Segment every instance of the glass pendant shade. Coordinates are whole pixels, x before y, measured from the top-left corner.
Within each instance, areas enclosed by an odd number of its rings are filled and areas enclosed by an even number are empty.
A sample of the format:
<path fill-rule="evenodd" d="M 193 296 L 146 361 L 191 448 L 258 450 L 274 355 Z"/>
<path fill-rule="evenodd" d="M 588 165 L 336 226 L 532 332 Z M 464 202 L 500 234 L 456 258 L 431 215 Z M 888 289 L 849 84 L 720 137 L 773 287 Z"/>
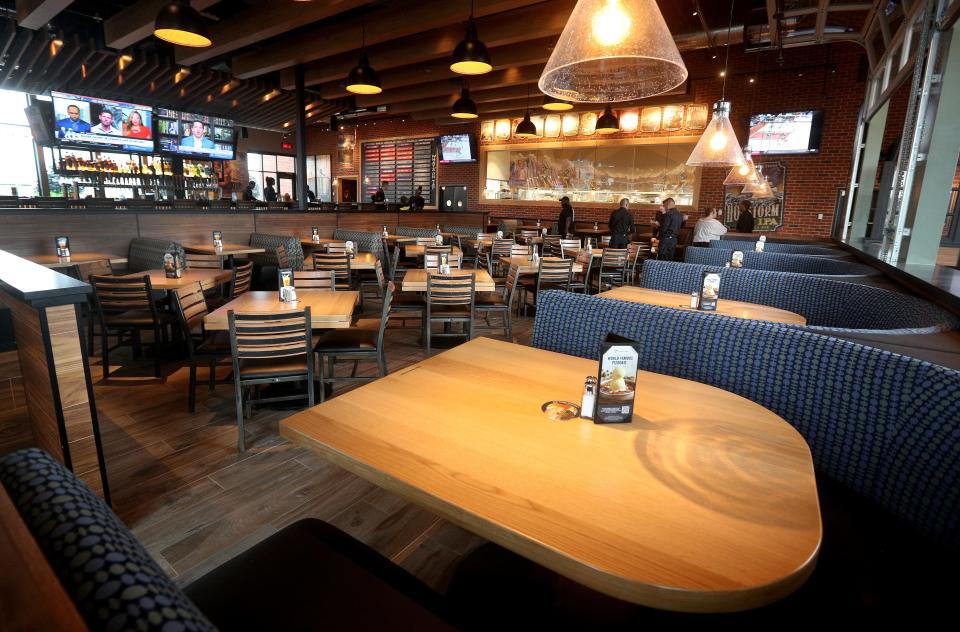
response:
<path fill-rule="evenodd" d="M 381 85 L 378 75 L 370 65 L 365 51 L 361 56 L 358 65 L 351 70 L 347 78 L 345 87 L 347 91 L 356 94 L 369 95 L 378 94 L 383 91 Z"/>
<path fill-rule="evenodd" d="M 749 184 L 757 182 L 757 172 L 751 156 L 749 150 L 745 149 L 743 153 L 744 164 L 732 167 L 724 181 L 724 186 L 745 186 Z"/>
<path fill-rule="evenodd" d="M 611 134 L 619 131 L 619 120 L 613 113 L 609 103 L 602 114 L 597 120 L 595 131 L 599 134 Z"/>
<path fill-rule="evenodd" d="M 601 103 L 628 101 L 653 96 L 670 90 L 686 81 L 688 73 L 678 49 L 655 0 L 579 0 L 575 7 L 539 80 L 539 90 L 553 97 L 574 102 Z"/>
<path fill-rule="evenodd" d="M 455 48 L 450 68 L 455 73 L 467 75 L 476 75 L 488 73 L 492 70 L 492 65 L 486 45 L 479 40 L 476 25 L 472 14 L 468 20 L 466 36 Z"/>
<path fill-rule="evenodd" d="M 730 102 L 722 100 L 715 103 L 712 117 L 686 162 L 687 166 L 714 167 L 738 167 L 744 164 L 744 157 L 741 151 L 741 147 L 729 119 L 730 109 Z"/>
<path fill-rule="evenodd" d="M 515 137 L 522 138 L 535 138 L 537 134 L 536 126 L 532 121 L 530 117 L 529 111 L 528 111 L 522 121 L 518 124 L 514 134 Z"/>
<path fill-rule="evenodd" d="M 749 183 L 742 188 L 742 193 L 751 194 L 755 198 L 766 198 L 773 197 L 773 191 L 769 182 L 765 177 L 758 173 L 758 177 L 755 182 Z"/>
<path fill-rule="evenodd" d="M 174 44 L 196 48 L 210 47 L 212 44 L 205 20 L 196 9 L 190 6 L 188 2 L 180 1 L 172 1 L 165 4 L 160 10 L 155 20 L 154 35 L 160 39 Z"/>
<path fill-rule="evenodd" d="M 477 107 L 475 102 L 471 99 L 467 88 L 462 88 L 460 98 L 454 103 L 451 116 L 455 118 L 468 119 L 474 119 L 478 117 Z"/>
<path fill-rule="evenodd" d="M 573 109 L 573 104 L 556 98 L 549 95 L 544 95 L 543 99 L 542 108 L 549 111 L 567 111 Z"/>

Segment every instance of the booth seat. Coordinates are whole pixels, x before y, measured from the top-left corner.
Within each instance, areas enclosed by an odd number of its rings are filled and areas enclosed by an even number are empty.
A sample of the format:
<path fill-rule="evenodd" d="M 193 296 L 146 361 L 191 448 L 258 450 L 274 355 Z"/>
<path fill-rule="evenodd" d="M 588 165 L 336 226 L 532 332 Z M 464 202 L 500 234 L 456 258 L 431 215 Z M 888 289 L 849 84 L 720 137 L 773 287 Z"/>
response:
<path fill-rule="evenodd" d="M 842 257 L 846 254 L 842 251 L 825 247 L 812 245 L 766 242 L 764 246 L 764 252 L 776 253 L 799 254 L 822 256 Z M 712 248 L 720 248 L 726 250 L 732 250 L 753 251 L 757 240 L 749 241 L 719 240 L 712 240 L 708 246 Z"/>
<path fill-rule="evenodd" d="M 333 239 L 340 241 L 353 241 L 358 252 L 374 252 L 378 257 L 382 256 L 383 248 L 382 235 L 378 232 L 361 231 L 344 229 L 336 229 L 333 233 Z"/>
<path fill-rule="evenodd" d="M 139 237 L 131 240 L 128 255 L 127 272 L 132 273 L 155 269 L 162 269 L 164 255 L 168 252 L 176 252 L 181 256 L 181 261 L 185 261 L 185 255 L 183 247 L 178 243 L 170 240 L 151 238 Z"/>
<path fill-rule="evenodd" d="M 903 335 L 936 333 L 960 328 L 960 318 L 928 301 L 909 295 L 871 286 L 844 282 L 810 275 L 739 268 L 728 268 L 648 259 L 643 265 L 640 285 L 645 288 L 689 294 L 700 287 L 704 270 L 721 274 L 720 299 L 735 300 L 775 307 L 800 314 L 807 319 L 807 328 L 825 333 L 846 333 Z"/>
<path fill-rule="evenodd" d="M 410 574 L 365 545 L 321 520 L 305 519 L 292 524 L 181 589 L 163 571 L 140 542 L 102 500 L 79 479 L 42 450 L 31 448 L 0 457 L 0 481 L 57 578 L 92 632 L 123 630 L 205 632 L 237 630 L 387 629 L 452 630 L 445 600 Z M 18 574 L 27 577 L 30 569 L 4 568 L 5 580 L 17 581 Z"/>
<path fill-rule="evenodd" d="M 264 248 L 267 252 L 248 255 L 250 260 L 260 267 L 276 267 L 276 250 L 279 245 L 283 245 L 291 268 L 302 271 L 304 262 L 304 253 L 299 239 L 294 236 L 257 233 L 251 233 L 249 245 L 253 247 Z"/>
<path fill-rule="evenodd" d="M 867 265 L 830 258 L 795 254 L 767 252 L 758 253 L 748 249 L 744 254 L 744 267 L 751 269 L 829 276 L 868 276 L 878 274 L 877 270 Z M 729 262 L 732 251 L 721 248 L 686 247 L 683 260 L 688 263 L 716 266 L 723 266 Z"/>
<path fill-rule="evenodd" d="M 421 228 L 397 226 L 394 232 L 397 236 L 426 238 L 435 237 L 436 233 L 436 227 L 428 228 Z M 475 229 L 473 235 L 475 235 L 477 231 Z"/>
<path fill-rule="evenodd" d="M 882 515 L 906 524 L 916 536 L 954 553 L 960 550 L 960 372 L 927 362 L 782 325 L 549 290 L 538 298 L 532 343 L 534 347 L 596 360 L 600 344 L 610 332 L 639 342 L 639 369 L 709 384 L 751 400 L 781 416 L 799 431 L 810 446 L 816 471 L 881 510 Z M 822 506 L 825 524 L 832 508 Z"/>

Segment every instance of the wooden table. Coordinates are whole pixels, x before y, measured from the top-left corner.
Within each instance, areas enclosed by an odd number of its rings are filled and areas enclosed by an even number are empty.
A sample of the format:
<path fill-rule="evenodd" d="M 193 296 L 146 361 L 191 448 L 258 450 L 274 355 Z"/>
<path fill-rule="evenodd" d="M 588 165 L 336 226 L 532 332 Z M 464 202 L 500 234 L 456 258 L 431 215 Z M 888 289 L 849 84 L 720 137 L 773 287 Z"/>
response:
<path fill-rule="evenodd" d="M 596 229 L 592 228 L 575 228 L 573 231 L 574 233 L 579 235 L 598 236 L 609 235 L 611 230 L 600 228 Z"/>
<path fill-rule="evenodd" d="M 257 254 L 266 252 L 265 248 L 253 247 L 248 245 L 236 244 L 229 244 L 225 243 L 221 248 L 216 248 L 211 244 L 184 244 L 182 247 L 186 253 L 199 254 L 216 255 L 227 258 L 232 258 L 236 255 L 253 254 Z"/>
<path fill-rule="evenodd" d="M 317 241 L 313 241 L 312 238 L 301 238 L 300 242 L 302 246 L 313 249 L 324 246 L 329 243 L 342 243 L 346 240 L 341 240 L 330 238 L 321 238 Z"/>
<path fill-rule="evenodd" d="M 150 277 L 151 285 L 154 290 L 173 290 L 197 283 L 208 284 L 228 282 L 232 277 L 232 270 L 199 269 L 195 270 L 189 269 L 185 270 L 180 278 L 167 278 L 164 270 L 153 269 L 125 275 L 124 277 L 133 278 Z"/>
<path fill-rule="evenodd" d="M 405 256 L 410 257 L 420 257 L 424 256 L 426 246 L 414 245 L 403 245 L 403 247 Z M 462 255 L 461 249 L 454 245 L 451 252 Z"/>
<path fill-rule="evenodd" d="M 427 278 L 425 269 L 408 269 L 404 276 L 401 289 L 404 291 L 427 292 Z M 473 274 L 476 280 L 475 289 L 476 292 L 491 292 L 495 291 L 495 283 L 486 270 L 451 270 L 452 275 L 460 272 Z"/>
<path fill-rule="evenodd" d="M 89 252 L 72 252 L 70 258 L 59 257 L 54 254 L 25 256 L 24 258 L 33 262 L 53 269 L 69 267 L 76 264 L 96 261 L 109 260 L 111 265 L 122 265 L 128 262 L 127 257 L 107 253 Z"/>
<path fill-rule="evenodd" d="M 506 266 L 518 265 L 520 275 L 533 274 L 539 273 L 539 264 L 535 264 L 526 256 L 512 256 L 510 257 L 504 256 L 500 258 L 500 262 Z M 572 268 L 572 272 L 579 273 L 583 271 L 583 264 L 579 261 L 574 261 Z"/>
<path fill-rule="evenodd" d="M 642 605 L 690 612 L 722 612 L 761 606 L 783 597 L 799 587 L 814 569 L 822 534 L 815 476 L 810 451 L 801 435 L 779 416 L 737 395 L 695 382 L 643 371 L 638 376 L 636 413 L 630 424 L 596 425 L 589 420 L 551 421 L 541 413 L 541 403 L 552 400 L 580 401 L 585 375 L 596 375 L 598 362 L 480 337 L 280 421 L 280 434 L 362 477 L 492 541 L 593 589 Z"/>
<path fill-rule="evenodd" d="M 354 270 L 374 270 L 377 259 L 376 254 L 369 252 L 356 252 L 350 261 L 351 269 Z M 305 269 L 313 269 L 313 262 L 312 257 L 305 258 Z"/>
<path fill-rule="evenodd" d="M 385 239 L 388 245 L 396 245 L 402 243 L 411 242 L 415 242 L 417 238 L 412 236 L 401 236 L 389 234 Z"/>
<path fill-rule="evenodd" d="M 355 291 L 297 290 L 298 299 L 295 303 L 281 302 L 277 291 L 250 291 L 231 301 L 207 315 L 204 319 L 206 330 L 228 330 L 228 311 L 273 314 L 301 310 L 308 305 L 311 309 L 311 323 L 313 329 L 331 329 L 350 328 L 354 307 L 359 299 L 359 293 Z"/>
<path fill-rule="evenodd" d="M 806 325 L 806 319 L 798 314 L 773 307 L 725 299 L 721 297 L 717 302 L 717 310 L 702 312 L 708 314 L 717 314 L 739 318 L 789 324 Z M 630 286 L 622 286 L 596 295 L 600 297 L 673 308 L 689 311 L 698 311 L 690 307 L 690 295 Z"/>

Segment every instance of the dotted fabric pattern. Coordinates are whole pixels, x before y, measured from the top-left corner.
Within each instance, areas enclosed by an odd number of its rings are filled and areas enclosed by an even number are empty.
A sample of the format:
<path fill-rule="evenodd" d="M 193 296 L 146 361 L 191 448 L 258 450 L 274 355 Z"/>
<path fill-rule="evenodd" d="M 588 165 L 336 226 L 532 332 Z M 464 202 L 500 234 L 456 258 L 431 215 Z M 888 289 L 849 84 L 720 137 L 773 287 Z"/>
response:
<path fill-rule="evenodd" d="M 744 267 L 750 269 L 824 275 L 856 275 L 863 276 L 877 274 L 876 270 L 866 265 L 824 257 L 815 257 L 806 255 L 769 252 L 758 253 L 747 249 L 744 253 Z M 684 262 L 704 265 L 723 266 L 730 260 L 731 251 L 718 248 L 690 247 L 685 248 Z"/>
<path fill-rule="evenodd" d="M 779 253 L 832 256 L 833 257 L 840 257 L 844 255 L 843 251 L 818 246 L 798 244 L 786 244 L 782 243 L 766 242 L 764 248 L 764 252 Z M 711 240 L 708 247 L 729 250 L 734 250 L 753 251 L 757 240 L 749 241 L 723 240 Z"/>
<path fill-rule="evenodd" d="M 922 533 L 955 550 L 960 549 L 960 372 L 915 359 L 780 325 L 547 290 L 539 296 L 532 343 L 535 347 L 587 358 L 596 359 L 600 342 L 611 332 L 640 342 L 640 369 L 714 385 L 758 403 L 791 423 L 809 443 L 817 471 L 837 480 L 913 526 Z"/>
<path fill-rule="evenodd" d="M 128 256 L 127 271 L 133 273 L 153 269 L 163 269 L 163 257 L 168 252 L 176 252 L 180 255 L 181 261 L 185 261 L 185 253 L 183 248 L 179 243 L 167 240 L 151 238 L 133 238 L 130 243 Z"/>
<path fill-rule="evenodd" d="M 304 262 L 304 253 L 299 239 L 293 236 L 288 236 L 257 233 L 251 233 L 249 245 L 253 247 L 263 248 L 269 251 L 273 251 L 268 258 L 258 254 L 249 255 L 249 259 L 261 265 L 271 265 L 276 266 L 276 259 L 275 254 L 276 248 L 280 245 L 284 246 L 290 266 L 296 271 L 302 270 Z"/>
<path fill-rule="evenodd" d="M 144 548 L 102 500 L 72 473 L 46 453 L 32 447 L 0 457 L 0 479 L 64 588 L 92 631 L 122 631 L 203 632 L 217 630 L 156 564 Z M 17 570 L 4 568 L 5 573 Z"/>
<path fill-rule="evenodd" d="M 358 252 L 374 252 L 380 257 L 383 251 L 382 237 L 380 233 L 342 229 L 336 229 L 333 234 L 333 239 L 341 241 L 353 241 Z"/>
<path fill-rule="evenodd" d="M 436 236 L 436 228 L 419 228 L 398 226 L 395 230 L 394 234 L 398 236 L 415 237 L 428 238 Z M 475 235 L 477 231 L 475 229 L 474 234 Z"/>
<path fill-rule="evenodd" d="M 476 238 L 477 233 L 485 232 L 485 228 L 481 226 L 443 225 L 443 231 L 461 236 L 463 238 Z"/>
<path fill-rule="evenodd" d="M 641 287 L 688 294 L 699 289 L 703 270 L 721 274 L 720 299 L 736 300 L 775 307 L 800 314 L 807 319 L 809 329 L 828 332 L 849 331 L 898 334 L 913 334 L 932 333 L 960 328 L 960 318 L 928 301 L 909 295 L 871 286 L 850 283 L 801 274 L 708 266 L 677 262 L 650 260 L 643 263 Z"/>

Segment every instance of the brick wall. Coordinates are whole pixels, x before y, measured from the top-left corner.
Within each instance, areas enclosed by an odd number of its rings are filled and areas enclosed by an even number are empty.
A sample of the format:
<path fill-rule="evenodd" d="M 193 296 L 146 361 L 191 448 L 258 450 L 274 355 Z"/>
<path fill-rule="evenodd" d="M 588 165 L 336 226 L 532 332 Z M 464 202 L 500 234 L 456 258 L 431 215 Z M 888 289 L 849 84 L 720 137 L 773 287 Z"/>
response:
<path fill-rule="evenodd" d="M 732 119 L 740 143 L 746 143 L 749 113 L 823 109 L 824 119 L 821 152 L 817 155 L 758 158 L 758 162 L 780 160 L 786 165 L 786 199 L 783 224 L 779 234 L 808 237 L 828 237 L 831 229 L 837 190 L 848 185 L 857 116 L 864 94 L 865 84 L 859 80 L 862 49 L 850 43 L 783 50 L 781 65 L 776 52 L 746 54 L 732 49 L 725 95 L 732 103 Z M 536 206 L 507 207 L 480 203 L 481 175 L 477 164 L 439 165 L 438 172 L 439 185 L 467 184 L 470 209 L 490 212 L 494 217 L 555 217 L 560 209 Z M 455 130 L 469 130 L 478 135 L 480 125 L 438 126 L 431 122 L 393 119 L 357 125 L 358 150 L 360 142 L 400 137 L 433 136 Z M 683 55 L 689 71 L 690 102 L 710 104 L 720 97 L 722 58 L 711 60 L 708 51 L 693 51 Z M 726 175 L 726 169 L 703 169 L 701 177 L 699 208 L 721 207 L 723 196 L 722 182 Z M 328 132 L 312 127 L 308 136 L 308 154 L 329 153 L 336 159 L 336 132 Z M 611 208 L 577 205 L 578 219 L 607 221 Z M 648 224 L 656 209 L 648 207 L 634 211 L 638 222 Z M 357 151 L 355 168 L 342 175 L 355 175 L 361 157 Z M 334 166 L 334 177 L 341 175 Z"/>

